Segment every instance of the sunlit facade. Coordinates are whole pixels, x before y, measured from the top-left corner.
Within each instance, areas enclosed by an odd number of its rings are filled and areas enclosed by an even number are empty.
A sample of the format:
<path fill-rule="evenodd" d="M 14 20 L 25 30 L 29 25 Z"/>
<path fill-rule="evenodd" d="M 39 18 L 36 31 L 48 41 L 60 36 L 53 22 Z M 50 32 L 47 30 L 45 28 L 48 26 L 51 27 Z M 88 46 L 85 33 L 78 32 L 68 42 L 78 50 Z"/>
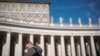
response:
<path fill-rule="evenodd" d="M 55 24 L 53 21 L 53 17 L 50 18 L 49 15 L 49 3 L 40 3 L 20 2 L 0 2 L 0 56 L 24 56 L 25 44 L 29 41 L 33 43 L 35 43 L 39 45 L 43 50 L 43 51 L 42 55 L 45 56 L 100 56 L 100 19 L 98 20 L 98 24 L 92 24 L 92 21 L 90 17 L 89 20 L 88 24 L 82 24 L 81 19 L 80 17 L 78 20 L 78 24 L 77 25 L 72 23 L 72 18 L 69 19 L 70 24 L 65 24 L 63 23 L 63 19 L 64 18 L 60 17 L 59 22 L 59 24 Z"/>

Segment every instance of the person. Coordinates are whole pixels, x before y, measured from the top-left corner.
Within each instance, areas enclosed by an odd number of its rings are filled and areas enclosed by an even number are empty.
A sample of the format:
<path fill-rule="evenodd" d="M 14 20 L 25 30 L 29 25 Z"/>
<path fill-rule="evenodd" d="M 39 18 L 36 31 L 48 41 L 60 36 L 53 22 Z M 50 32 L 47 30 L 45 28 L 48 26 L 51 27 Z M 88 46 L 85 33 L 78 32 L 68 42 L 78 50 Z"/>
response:
<path fill-rule="evenodd" d="M 28 42 L 26 45 L 25 54 L 24 56 L 43 56 L 41 55 L 42 53 L 42 48 L 41 47 L 37 45 L 33 45 L 32 42 Z"/>

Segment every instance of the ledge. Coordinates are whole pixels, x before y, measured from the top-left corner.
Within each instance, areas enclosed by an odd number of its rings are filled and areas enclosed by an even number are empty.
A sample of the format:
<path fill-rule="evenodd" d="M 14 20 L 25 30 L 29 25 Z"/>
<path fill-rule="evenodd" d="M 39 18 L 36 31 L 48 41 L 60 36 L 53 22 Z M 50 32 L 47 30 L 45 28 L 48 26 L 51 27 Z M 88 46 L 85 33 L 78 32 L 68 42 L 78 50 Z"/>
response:
<path fill-rule="evenodd" d="M 78 31 L 82 30 L 80 31 L 85 30 L 100 30 L 100 26 L 98 25 L 91 25 L 93 26 L 86 25 L 82 25 L 81 27 L 78 25 L 69 26 L 71 25 L 65 25 L 61 26 L 60 24 L 54 24 L 52 27 L 51 24 L 47 23 L 49 24 L 46 23 L 42 24 L 43 23 L 39 23 L 27 24 L 14 22 L 0 21 L 0 25 L 10 26 L 15 27 L 27 28 L 31 28 L 32 30 L 32 28 L 36 29 L 40 29 L 49 30 L 47 29 L 52 30 L 72 30 L 70 31 L 75 30 L 75 31 L 78 30 Z"/>

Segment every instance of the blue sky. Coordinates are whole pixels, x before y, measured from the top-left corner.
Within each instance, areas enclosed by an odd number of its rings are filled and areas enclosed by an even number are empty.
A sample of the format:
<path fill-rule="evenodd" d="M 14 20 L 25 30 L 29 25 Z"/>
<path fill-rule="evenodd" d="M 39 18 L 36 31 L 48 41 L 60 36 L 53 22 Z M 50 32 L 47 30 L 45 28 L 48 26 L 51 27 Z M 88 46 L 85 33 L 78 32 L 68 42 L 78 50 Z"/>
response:
<path fill-rule="evenodd" d="M 72 17 L 73 19 L 73 23 L 75 24 L 79 23 L 77 22 L 79 17 L 81 18 L 83 24 L 88 24 L 88 17 L 91 17 L 92 18 L 92 22 L 93 24 L 97 24 L 98 23 L 98 19 L 100 16 L 100 0 L 50 0 L 50 4 L 51 2 L 50 7 L 50 16 L 53 16 L 54 18 L 54 22 L 57 23 L 59 22 L 59 17 L 63 17 L 64 19 L 64 23 L 69 23 L 69 18 Z"/>

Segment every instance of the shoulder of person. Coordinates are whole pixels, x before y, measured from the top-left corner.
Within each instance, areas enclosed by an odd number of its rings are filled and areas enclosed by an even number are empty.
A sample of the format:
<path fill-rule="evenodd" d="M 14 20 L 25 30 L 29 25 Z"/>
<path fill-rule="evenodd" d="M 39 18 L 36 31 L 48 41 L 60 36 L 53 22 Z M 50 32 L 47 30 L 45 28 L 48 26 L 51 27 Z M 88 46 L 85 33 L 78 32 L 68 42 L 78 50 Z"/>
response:
<path fill-rule="evenodd" d="M 41 53 L 42 53 L 42 48 L 39 46 L 35 46 L 35 47 L 37 50 L 38 51 Z"/>
<path fill-rule="evenodd" d="M 35 53 L 36 52 L 34 48 L 31 48 L 29 52 L 31 52 Z"/>
<path fill-rule="evenodd" d="M 39 46 L 35 46 L 36 49 L 43 49 Z"/>
<path fill-rule="evenodd" d="M 35 54 L 36 52 L 34 48 L 32 48 L 24 55 L 27 56 L 31 56 Z"/>

